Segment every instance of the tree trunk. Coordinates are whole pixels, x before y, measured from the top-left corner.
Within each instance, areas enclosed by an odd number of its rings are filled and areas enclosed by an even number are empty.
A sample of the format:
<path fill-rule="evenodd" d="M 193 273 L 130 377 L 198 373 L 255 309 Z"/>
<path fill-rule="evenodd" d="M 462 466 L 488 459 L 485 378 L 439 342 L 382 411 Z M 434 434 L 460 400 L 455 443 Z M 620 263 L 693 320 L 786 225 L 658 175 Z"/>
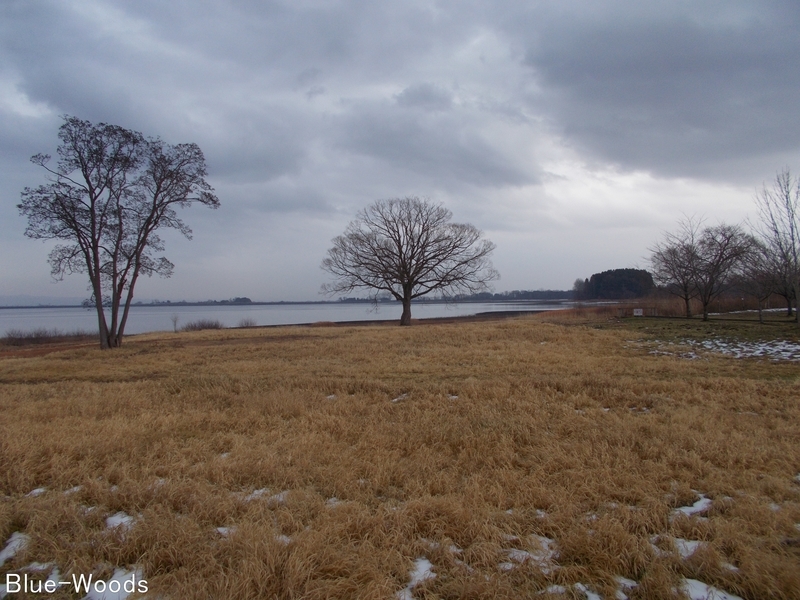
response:
<path fill-rule="evenodd" d="M 403 310 L 400 322 L 400 326 L 409 326 L 411 323 L 411 297 L 404 297 L 402 301 L 403 305 Z"/>
<path fill-rule="evenodd" d="M 685 305 L 685 314 L 686 318 L 690 318 L 692 317 L 691 310 L 691 299 L 688 297 L 684 297 Z"/>

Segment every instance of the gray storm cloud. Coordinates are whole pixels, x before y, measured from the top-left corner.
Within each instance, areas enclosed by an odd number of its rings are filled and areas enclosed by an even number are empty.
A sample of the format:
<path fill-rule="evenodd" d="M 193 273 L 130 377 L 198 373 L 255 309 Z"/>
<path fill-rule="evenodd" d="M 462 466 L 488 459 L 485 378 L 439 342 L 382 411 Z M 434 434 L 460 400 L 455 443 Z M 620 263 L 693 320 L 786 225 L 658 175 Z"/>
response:
<path fill-rule="evenodd" d="M 337 1 L 151 1 L 77 0 L 73 2 L 9 0 L 0 8 L 0 250 L 21 258 L 0 268 L 1 293 L 82 294 L 85 284 L 76 277 L 56 287 L 49 283 L 45 246 L 25 239 L 15 206 L 23 186 L 40 184 L 44 175 L 28 162 L 30 154 L 55 151 L 60 114 L 114 123 L 174 142 L 197 142 L 203 150 L 223 206 L 214 216 L 186 213 L 195 241 L 168 240 L 167 255 L 177 257 L 173 280 L 145 282 L 143 293 L 172 298 L 213 285 L 208 266 L 239 262 L 227 272 L 249 274 L 231 294 L 270 299 L 314 298 L 324 275 L 316 268 L 327 244 L 362 206 L 376 199 L 416 193 L 445 203 L 459 220 L 470 221 L 504 244 L 496 260 L 504 288 L 569 287 L 576 277 L 641 262 L 649 240 L 673 224 L 682 211 L 699 211 L 714 219 L 737 220 L 747 213 L 753 190 L 783 165 L 796 166 L 800 155 L 800 61 L 800 4 L 779 1 L 633 2 L 426 1 L 398 2 Z M 276 241 L 280 240 L 280 270 L 275 265 Z"/>

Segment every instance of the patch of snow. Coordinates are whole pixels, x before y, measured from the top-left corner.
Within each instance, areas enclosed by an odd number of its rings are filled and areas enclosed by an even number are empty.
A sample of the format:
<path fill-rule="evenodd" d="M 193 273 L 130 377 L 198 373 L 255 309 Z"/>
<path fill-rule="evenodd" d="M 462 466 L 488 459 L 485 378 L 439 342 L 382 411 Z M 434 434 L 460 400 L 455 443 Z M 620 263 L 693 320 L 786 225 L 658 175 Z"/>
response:
<path fill-rule="evenodd" d="M 586 596 L 587 600 L 602 600 L 601 596 L 593 592 L 585 585 L 581 583 L 576 583 L 573 587 L 577 590 L 581 592 Z"/>
<path fill-rule="evenodd" d="M 683 592 L 692 600 L 743 600 L 739 596 L 725 592 L 715 587 L 693 579 L 684 579 L 682 586 Z"/>
<path fill-rule="evenodd" d="M 40 488 L 36 488 L 27 494 L 25 495 L 28 497 L 35 497 L 39 496 L 43 494 L 47 491 L 47 489 L 43 487 L 38 487 Z"/>
<path fill-rule="evenodd" d="M 326 501 L 326 505 L 329 507 L 335 507 L 341 504 L 342 503 L 339 499 L 335 497 L 331 497 Z"/>
<path fill-rule="evenodd" d="M 216 530 L 218 533 L 224 537 L 228 537 L 231 534 L 235 532 L 237 528 L 234 526 L 230 527 L 217 527 Z"/>
<path fill-rule="evenodd" d="M 615 593 L 615 600 L 628 600 L 628 592 L 638 587 L 638 583 L 635 581 L 618 575 L 615 579 L 618 585 L 618 588 Z"/>
<path fill-rule="evenodd" d="M 1 552 L 0 550 L 0 567 L 8 560 L 12 558 L 29 543 L 30 537 L 24 533 L 18 532 L 13 532 L 7 541 L 5 546 Z"/>
<path fill-rule="evenodd" d="M 330 400 L 334 400 L 336 399 L 336 395 L 335 394 L 331 394 L 325 397 L 327 398 L 325 399 Z"/>
<path fill-rule="evenodd" d="M 397 600 L 413 600 L 413 589 L 420 584 L 426 581 L 436 578 L 436 573 L 434 573 L 432 565 L 428 559 L 424 557 L 420 557 L 415 560 L 414 568 L 410 573 L 410 580 L 407 586 L 396 594 Z"/>
<path fill-rule="evenodd" d="M 289 545 L 287 544 L 291 543 L 291 538 L 285 535 L 282 535 L 282 534 L 275 537 L 276 541 L 284 545 Z"/>
<path fill-rule="evenodd" d="M 268 498 L 268 503 L 284 505 L 288 496 L 288 489 L 281 492 L 273 495 Z"/>
<path fill-rule="evenodd" d="M 575 409 L 575 413 L 578 414 L 586 414 L 585 410 L 581 409 Z"/>
<path fill-rule="evenodd" d="M 553 584 L 542 590 L 536 593 L 539 595 L 547 593 L 550 594 L 566 594 L 568 589 L 564 586 L 555 584 Z"/>
<path fill-rule="evenodd" d="M 459 396 L 457 395 L 448 395 L 448 399 L 453 400 L 458 400 L 459 398 Z"/>
<path fill-rule="evenodd" d="M 269 488 L 260 488 L 262 489 L 257 489 L 252 492 L 244 497 L 243 500 L 247 502 L 255 500 L 262 497 L 270 492 Z"/>
<path fill-rule="evenodd" d="M 677 538 L 674 541 L 676 548 L 683 559 L 687 559 L 697 551 L 701 547 L 705 545 L 704 542 L 692 540 L 688 540 Z"/>
<path fill-rule="evenodd" d="M 66 495 L 73 494 L 80 492 L 82 490 L 82 486 L 78 485 L 64 491 L 65 496 Z"/>
<path fill-rule="evenodd" d="M 770 503 L 770 508 L 773 512 L 777 512 L 780 511 L 781 507 L 779 504 L 772 502 L 774 503 Z"/>
<path fill-rule="evenodd" d="M 783 360 L 795 362 L 800 361 L 800 343 L 784 340 L 760 341 L 731 341 L 717 338 L 700 341 L 690 340 L 684 340 L 685 344 L 698 346 L 706 350 L 719 353 L 737 358 L 768 358 L 774 361 L 779 361 Z"/>
<path fill-rule="evenodd" d="M 132 517 L 124 512 L 120 511 L 106 518 L 106 526 L 110 529 L 121 527 L 126 530 L 131 528 L 136 520 Z"/>
<path fill-rule="evenodd" d="M 536 535 L 529 536 L 530 545 L 529 550 L 523 550 L 514 548 L 503 550 L 511 562 L 506 562 L 500 563 L 499 568 L 505 571 L 515 568 L 518 564 L 522 564 L 529 561 L 536 563 L 544 575 L 547 575 L 557 568 L 553 563 L 556 553 L 554 547 L 555 541 L 552 539 Z"/>
<path fill-rule="evenodd" d="M 228 458 L 230 456 L 230 452 L 224 452 L 219 455 L 219 458 L 224 459 Z"/>
<path fill-rule="evenodd" d="M 800 473 L 798 473 L 794 478 L 795 482 L 800 483 Z"/>
<path fill-rule="evenodd" d="M 48 571 L 52 570 L 55 565 L 54 563 L 45 563 L 33 562 L 21 568 L 20 570 L 29 571 Z"/>
<path fill-rule="evenodd" d="M 604 407 L 602 408 L 603 412 L 608 412 L 612 409 L 608 407 Z"/>
<path fill-rule="evenodd" d="M 547 512 L 543 510 L 539 509 L 535 510 L 535 515 L 537 519 L 546 519 L 548 516 Z"/>
<path fill-rule="evenodd" d="M 732 564 L 727 562 L 722 562 L 721 567 L 731 572 L 737 573 L 741 570 L 740 569 Z"/>
<path fill-rule="evenodd" d="M 397 397 L 391 400 L 391 402 L 395 403 L 400 402 L 408 398 L 408 393 L 404 393 L 402 394 L 401 394 Z"/>
<path fill-rule="evenodd" d="M 699 493 L 700 499 L 690 506 L 685 506 L 677 508 L 672 511 L 672 519 L 680 514 L 683 514 L 690 517 L 694 515 L 701 514 L 709 510 L 713 502 L 713 501 L 702 494 Z"/>
<path fill-rule="evenodd" d="M 130 571 L 120 568 L 116 568 L 111 578 L 105 582 L 104 592 L 97 592 L 94 582 L 88 594 L 81 600 L 125 600 L 134 592 L 125 592 L 125 582 L 130 581 L 133 576 L 137 582 L 142 579 L 142 574 L 141 570 Z M 111 587 L 118 588 L 118 592 L 109 591 Z M 111 586 L 112 582 L 117 582 L 117 585 Z"/>
<path fill-rule="evenodd" d="M 655 544 L 659 540 L 659 536 L 655 535 L 650 538 L 650 544 L 652 549 L 656 555 L 658 557 L 662 558 L 670 556 L 670 552 L 663 550 Z"/>

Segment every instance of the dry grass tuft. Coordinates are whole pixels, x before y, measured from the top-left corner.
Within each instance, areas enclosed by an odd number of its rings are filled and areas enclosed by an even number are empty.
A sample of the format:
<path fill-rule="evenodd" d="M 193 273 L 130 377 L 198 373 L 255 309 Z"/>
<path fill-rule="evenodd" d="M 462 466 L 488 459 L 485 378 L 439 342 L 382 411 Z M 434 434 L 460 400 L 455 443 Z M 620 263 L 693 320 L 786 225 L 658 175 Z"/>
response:
<path fill-rule="evenodd" d="M 138 336 L 113 353 L 86 348 L 0 359 L 0 539 L 20 531 L 31 537 L 26 548 L 0 568 L 1 575 L 34 562 L 57 564 L 62 573 L 90 573 L 107 578 L 116 567 L 140 566 L 155 598 L 389 598 L 407 587 L 415 559 L 427 557 L 436 576 L 409 589 L 415 598 L 556 598 L 561 585 L 570 597 L 582 597 L 578 583 L 607 598 L 619 590 L 618 575 L 635 581 L 628 598 L 672 598 L 683 577 L 694 578 L 749 599 L 800 597 L 800 389 L 798 364 L 726 357 L 707 352 L 695 360 L 651 354 L 652 326 L 675 343 L 692 333 L 689 322 L 617 321 L 613 314 L 563 312 L 533 318 L 399 328 L 375 326 L 247 329 Z M 130 523 L 109 529 L 106 518 L 123 513 Z M 675 511 L 692 505 L 704 507 L 695 515 Z M 687 542 L 697 542 L 685 558 L 680 553 Z"/>

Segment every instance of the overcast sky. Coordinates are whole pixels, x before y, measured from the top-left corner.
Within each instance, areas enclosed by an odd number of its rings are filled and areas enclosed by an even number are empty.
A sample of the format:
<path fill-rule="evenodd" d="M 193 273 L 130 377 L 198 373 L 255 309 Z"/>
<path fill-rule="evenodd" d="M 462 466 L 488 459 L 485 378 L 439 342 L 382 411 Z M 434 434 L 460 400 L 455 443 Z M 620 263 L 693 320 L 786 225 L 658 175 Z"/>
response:
<path fill-rule="evenodd" d="M 427 0 L 136 0 L 2 0 L 0 14 L 0 295 L 87 297 L 86 282 L 81 274 L 53 284 L 46 260 L 50 245 L 23 237 L 25 222 L 16 209 L 22 188 L 45 183 L 43 170 L 28 161 L 35 152 L 55 153 L 62 114 L 117 124 L 172 143 L 195 142 L 204 150 L 211 182 L 222 203 L 216 212 L 197 206 L 182 214 L 195 233 L 192 242 L 167 233 L 167 255 L 176 265 L 172 279 L 143 279 L 136 285 L 139 299 L 203 300 L 247 296 L 255 300 L 317 299 L 326 275 L 319 267 L 332 238 L 341 233 L 358 210 L 376 199 L 419 195 L 448 206 L 457 222 L 471 222 L 497 245 L 493 261 L 501 276 L 494 289 L 571 289 L 574 279 L 612 268 L 647 267 L 648 248 L 684 214 L 703 216 L 710 222 L 739 222 L 753 214 L 754 191 L 785 167 L 800 168 L 800 4 L 795 0 L 639 1 Z"/>

